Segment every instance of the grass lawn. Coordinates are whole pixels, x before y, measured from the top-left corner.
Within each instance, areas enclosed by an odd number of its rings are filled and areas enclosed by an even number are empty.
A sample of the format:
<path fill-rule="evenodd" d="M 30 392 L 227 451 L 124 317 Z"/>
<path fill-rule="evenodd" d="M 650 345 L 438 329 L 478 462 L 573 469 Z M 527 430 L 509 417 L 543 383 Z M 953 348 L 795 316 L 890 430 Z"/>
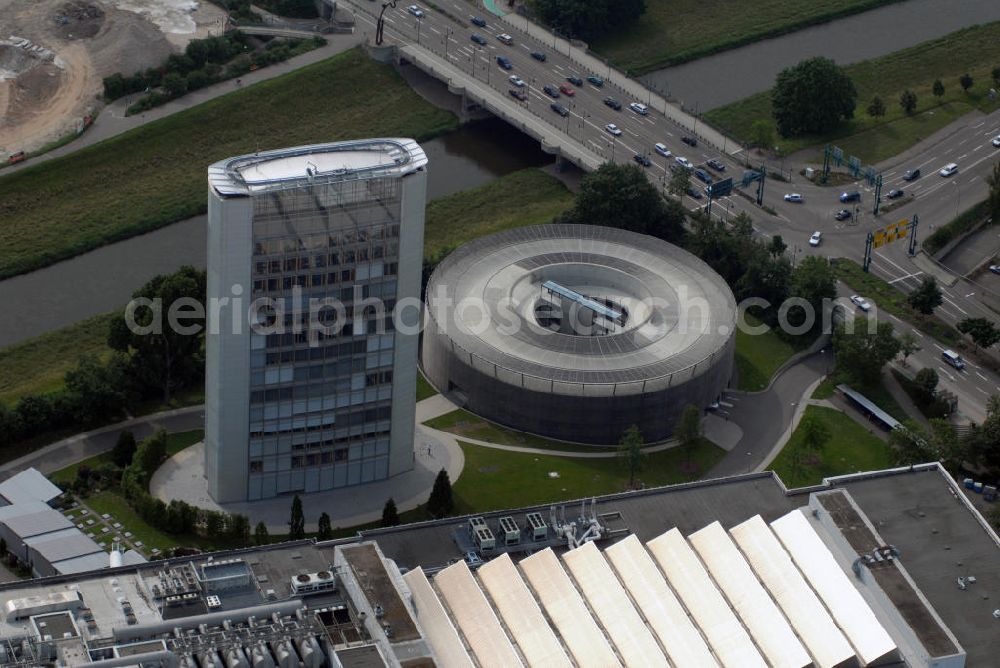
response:
<path fill-rule="evenodd" d="M 806 461 L 798 471 L 794 464 L 794 455 L 801 447 L 801 430 L 797 429 L 770 467 L 782 480 L 787 487 L 800 487 L 820 483 L 824 477 L 864 471 L 891 468 L 893 460 L 891 450 L 887 443 L 872 434 L 850 417 L 835 409 L 817 406 L 808 406 L 805 414 L 813 414 L 829 428 L 831 436 L 818 459 L 814 461 L 809 454 L 805 455 Z"/>
<path fill-rule="evenodd" d="M 432 257 L 443 250 L 456 247 L 476 238 L 515 227 L 550 223 L 554 217 L 573 205 L 573 196 L 559 180 L 534 167 L 509 174 L 484 185 L 431 201 L 427 206 L 424 248 L 425 257 Z"/>
<path fill-rule="evenodd" d="M 596 40 L 590 45 L 593 50 L 610 59 L 619 67 L 635 73 L 644 73 L 669 65 L 691 60 L 762 39 L 794 31 L 805 27 L 900 0 L 829 0 L 821 4 L 804 0 L 760 0 L 756 3 L 708 2 L 697 0 L 647 0 L 645 13 L 635 24 Z"/>
<path fill-rule="evenodd" d="M 72 482 L 76 477 L 78 469 L 84 465 L 94 468 L 102 464 L 111 462 L 110 451 L 91 457 L 57 471 L 48 476 L 53 483 L 62 487 Z M 204 436 L 203 430 L 191 430 L 193 431 L 170 433 L 167 437 L 167 454 L 169 458 L 178 452 L 202 440 Z"/>
<path fill-rule="evenodd" d="M 418 371 L 416 387 L 416 401 L 420 401 L 438 394 L 434 388 L 426 379 L 422 373 Z"/>
<path fill-rule="evenodd" d="M 856 86 L 858 94 L 855 118 L 828 135 L 776 140 L 784 154 L 811 146 L 817 146 L 817 160 L 823 143 L 832 142 L 844 149 L 846 155 L 854 155 L 871 164 L 896 155 L 972 110 L 993 111 L 998 104 L 989 100 L 990 72 L 1000 61 L 1000 21 L 961 30 L 931 41 L 878 58 L 847 66 L 846 71 Z M 772 123 L 770 95 L 767 91 L 707 112 L 704 119 L 742 141 L 750 138 L 752 123 L 762 119 Z M 901 93 L 908 88 L 918 96 L 917 113 L 907 117 L 898 103 Z M 881 97 L 888 112 L 883 118 L 874 119 L 867 114 L 867 106 L 875 96 Z M 967 71 L 975 81 L 968 94 L 962 91 L 957 79 Z M 945 95 L 936 99 L 930 89 L 937 78 L 945 85 Z"/>
<path fill-rule="evenodd" d="M 465 457 L 465 468 L 453 488 L 456 501 L 456 514 L 492 511 L 625 491 L 629 476 L 616 457 L 585 459 L 517 453 L 481 447 L 459 441 Z M 676 448 L 648 455 L 644 470 L 636 477 L 648 487 L 691 481 L 703 475 L 725 455 L 725 451 L 704 440 L 689 456 Z M 558 478 L 549 477 L 550 472 L 558 472 Z"/>
<path fill-rule="evenodd" d="M 109 324 L 113 314 L 109 312 L 13 345 L 0 350 L 0 403 L 12 406 L 24 395 L 48 393 L 62 388 L 64 374 L 75 367 L 81 355 L 92 353 L 102 357 L 110 356 L 111 352 L 106 343 Z"/>
<path fill-rule="evenodd" d="M 813 393 L 811 398 L 819 400 L 823 399 L 827 399 L 833 396 L 835 392 L 836 384 L 837 384 L 833 379 L 828 377 L 822 381 Z"/>
<path fill-rule="evenodd" d="M 116 522 L 120 522 L 123 526 L 122 531 L 132 531 L 133 537 L 129 540 L 140 541 L 144 544 L 140 549 L 147 555 L 153 548 L 157 548 L 162 552 L 180 545 L 177 538 L 152 527 L 139 517 L 132 509 L 124 497 L 113 491 L 104 491 L 85 498 L 82 502 L 99 515 L 110 514 Z"/>
<path fill-rule="evenodd" d="M 234 92 L 70 154 L 0 178 L 0 220 L 4 221 L 4 242 L 0 247 L 0 278 L 36 269 L 108 243 L 133 236 L 206 211 L 206 169 L 211 163 L 227 157 L 267 149 L 368 136 L 409 137 L 424 140 L 457 127 L 456 117 L 425 102 L 388 66 L 373 62 L 358 48 L 288 74 Z"/>
<path fill-rule="evenodd" d="M 597 452 L 617 449 L 617 445 L 611 446 L 591 446 L 571 443 L 550 439 L 532 434 L 511 429 L 489 422 L 470 412 L 459 409 L 424 422 L 424 424 L 432 428 L 450 432 L 463 437 L 499 444 L 550 450 L 574 452 Z"/>
<path fill-rule="evenodd" d="M 736 336 L 736 348 L 735 357 L 738 373 L 737 389 L 745 391 L 757 391 L 766 389 L 773 375 L 781 365 L 798 351 L 794 346 L 780 337 L 772 329 L 761 335 L 751 335 L 738 328 Z M 752 326 L 760 326 L 760 322 L 747 313 L 746 322 Z"/>

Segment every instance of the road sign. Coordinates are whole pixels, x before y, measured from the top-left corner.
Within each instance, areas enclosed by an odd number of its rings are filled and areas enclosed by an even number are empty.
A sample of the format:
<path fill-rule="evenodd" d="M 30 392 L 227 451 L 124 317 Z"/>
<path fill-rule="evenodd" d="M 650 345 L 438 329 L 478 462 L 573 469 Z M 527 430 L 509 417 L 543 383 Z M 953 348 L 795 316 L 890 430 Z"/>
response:
<path fill-rule="evenodd" d="M 837 166 L 841 165 L 843 161 L 843 150 L 838 147 L 833 147 L 832 154 Z"/>
<path fill-rule="evenodd" d="M 722 197 L 731 194 L 733 187 L 733 179 L 729 177 L 716 182 L 708 186 L 706 190 L 709 196 L 713 198 Z"/>

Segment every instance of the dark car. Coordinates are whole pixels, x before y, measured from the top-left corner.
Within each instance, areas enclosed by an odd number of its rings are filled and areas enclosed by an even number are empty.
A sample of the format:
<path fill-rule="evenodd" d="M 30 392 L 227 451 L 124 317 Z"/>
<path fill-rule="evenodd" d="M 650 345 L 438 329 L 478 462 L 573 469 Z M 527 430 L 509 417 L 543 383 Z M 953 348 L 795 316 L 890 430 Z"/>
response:
<path fill-rule="evenodd" d="M 632 159 L 637 163 L 645 167 L 651 166 L 651 161 L 646 155 L 642 154 L 635 154 Z"/>
<path fill-rule="evenodd" d="M 704 170 L 699 168 L 699 169 L 694 170 L 694 176 L 701 181 L 707 184 L 711 184 L 713 181 L 713 177 Z"/>
<path fill-rule="evenodd" d="M 496 61 L 499 66 L 506 70 L 511 70 L 513 66 L 511 60 L 505 56 L 499 55 L 496 57 Z"/>
<path fill-rule="evenodd" d="M 887 197 L 889 200 L 897 199 L 904 196 L 904 191 L 901 189 L 893 189 L 888 192 Z"/>
<path fill-rule="evenodd" d="M 487 24 L 485 19 L 481 17 L 475 16 L 470 17 L 470 22 L 474 25 L 481 27 L 486 27 Z"/>
<path fill-rule="evenodd" d="M 486 45 L 487 43 L 486 38 L 478 34 L 473 34 L 470 36 L 470 40 L 480 45 Z"/>
<path fill-rule="evenodd" d="M 568 109 L 562 105 L 557 103 L 550 104 L 551 109 L 558 114 L 563 117 L 567 117 L 570 113 Z"/>
<path fill-rule="evenodd" d="M 707 166 L 717 171 L 725 171 L 725 166 L 720 160 L 716 159 L 711 159 L 706 162 Z"/>
<path fill-rule="evenodd" d="M 697 146 L 697 138 L 690 136 L 685 136 L 680 140 L 686 144 L 693 147 Z"/>
<path fill-rule="evenodd" d="M 902 177 L 904 181 L 912 181 L 920 177 L 921 173 L 921 169 L 915 169 L 911 170 L 907 170 Z"/>
<path fill-rule="evenodd" d="M 559 98 L 560 94 L 559 90 L 553 85 L 543 85 L 543 91 L 548 95 L 553 98 Z"/>
<path fill-rule="evenodd" d="M 530 54 L 532 58 L 541 62 L 545 62 L 547 58 L 545 52 L 534 51 Z"/>
<path fill-rule="evenodd" d="M 850 219 L 852 215 L 850 211 L 846 209 L 842 209 L 837 211 L 834 217 L 837 221 L 841 221 L 845 220 Z"/>
<path fill-rule="evenodd" d="M 698 200 L 702 199 L 702 194 L 696 189 L 689 185 L 686 191 L 687 194 L 693 198 Z"/>
<path fill-rule="evenodd" d="M 583 85 L 583 79 L 575 75 L 571 75 L 566 77 L 567 81 L 578 87 Z"/>
<path fill-rule="evenodd" d="M 622 103 L 616 99 L 612 97 L 606 97 L 603 101 L 605 105 L 613 109 L 620 111 L 622 108 Z"/>
<path fill-rule="evenodd" d="M 861 201 L 861 193 L 858 191 L 845 191 L 839 196 L 839 200 L 841 203 L 845 203 L 857 201 Z"/>
<path fill-rule="evenodd" d="M 513 97 L 520 101 L 525 101 L 528 99 L 528 95 L 523 91 L 519 89 L 513 88 L 515 89 L 509 89 L 509 94 Z"/>
<path fill-rule="evenodd" d="M 590 75 L 586 78 L 588 82 L 597 87 L 602 87 L 604 83 L 603 79 L 595 75 Z"/>

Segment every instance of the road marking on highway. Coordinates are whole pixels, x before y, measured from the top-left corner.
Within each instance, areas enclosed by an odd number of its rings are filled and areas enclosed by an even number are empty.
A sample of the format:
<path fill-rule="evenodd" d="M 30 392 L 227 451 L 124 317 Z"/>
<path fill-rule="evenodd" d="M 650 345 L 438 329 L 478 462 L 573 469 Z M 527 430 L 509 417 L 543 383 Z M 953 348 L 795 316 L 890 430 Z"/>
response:
<path fill-rule="evenodd" d="M 912 333 L 916 335 L 920 338 L 924 338 L 924 336 L 920 331 L 915 329 L 911 329 Z"/>
<path fill-rule="evenodd" d="M 982 374 L 977 371 L 976 374 L 979 377 L 983 380 L 988 382 L 989 379 Z"/>
<path fill-rule="evenodd" d="M 980 391 L 982 393 L 987 396 L 991 396 L 990 393 L 989 393 L 982 389 L 977 386 L 974 386 L 976 390 Z"/>
<path fill-rule="evenodd" d="M 933 346 L 939 350 L 943 352 L 945 349 L 936 343 L 933 343 Z"/>
<path fill-rule="evenodd" d="M 950 374 L 943 366 L 939 365 L 939 368 L 945 376 L 947 376 L 952 382 L 956 382 L 956 381 L 955 377 Z"/>
<path fill-rule="evenodd" d="M 441 32 L 432 26 L 429 26 L 429 29 L 433 32 L 440 35 L 441 33 Z"/>
<path fill-rule="evenodd" d="M 921 271 L 911 274 L 905 275 L 895 279 L 888 281 L 889 285 L 909 278 L 915 278 L 924 273 Z"/>
<path fill-rule="evenodd" d="M 565 71 L 563 67 L 557 64 L 554 65 L 556 69 L 560 70 L 560 72 L 564 72 Z"/>
<path fill-rule="evenodd" d="M 957 305 L 957 304 L 946 296 L 942 298 L 950 304 L 960 312 L 964 315 L 968 316 L 968 312 L 963 309 Z"/>
<path fill-rule="evenodd" d="M 979 123 L 980 124 L 973 125 L 971 126 L 973 129 L 978 128 L 985 124 L 986 122 L 985 118 L 984 120 Z"/>

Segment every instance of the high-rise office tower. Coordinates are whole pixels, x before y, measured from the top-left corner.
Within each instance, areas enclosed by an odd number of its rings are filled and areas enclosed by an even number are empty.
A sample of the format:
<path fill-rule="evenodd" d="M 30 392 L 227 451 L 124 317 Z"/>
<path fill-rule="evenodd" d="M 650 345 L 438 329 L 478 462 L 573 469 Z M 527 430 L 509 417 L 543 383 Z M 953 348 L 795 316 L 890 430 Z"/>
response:
<path fill-rule="evenodd" d="M 419 310 L 426 189 L 426 155 L 417 143 L 408 139 L 367 139 L 262 152 L 221 161 L 209 167 L 205 470 L 211 495 L 218 502 L 257 500 L 294 492 L 314 492 L 380 480 L 412 468 Z"/>

